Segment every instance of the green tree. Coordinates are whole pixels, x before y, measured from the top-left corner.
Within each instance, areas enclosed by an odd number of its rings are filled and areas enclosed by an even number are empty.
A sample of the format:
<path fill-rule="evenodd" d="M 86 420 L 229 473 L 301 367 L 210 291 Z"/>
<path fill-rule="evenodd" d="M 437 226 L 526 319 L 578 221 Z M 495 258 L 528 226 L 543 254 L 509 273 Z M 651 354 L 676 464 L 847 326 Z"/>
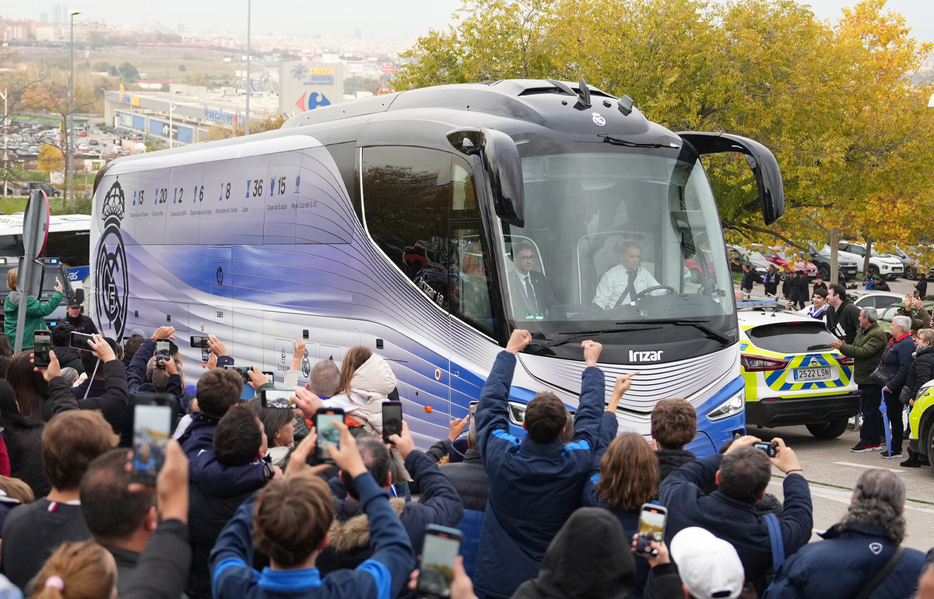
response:
<path fill-rule="evenodd" d="M 119 68 L 120 73 L 123 78 L 129 80 L 134 80 L 138 79 L 139 75 L 137 68 L 128 62 L 124 62 Z"/>

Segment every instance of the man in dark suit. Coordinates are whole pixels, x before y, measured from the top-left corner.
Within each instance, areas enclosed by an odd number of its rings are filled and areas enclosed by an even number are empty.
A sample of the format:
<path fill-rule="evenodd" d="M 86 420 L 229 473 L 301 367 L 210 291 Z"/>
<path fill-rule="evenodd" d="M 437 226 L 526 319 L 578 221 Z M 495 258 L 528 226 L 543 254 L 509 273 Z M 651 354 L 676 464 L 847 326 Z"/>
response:
<path fill-rule="evenodd" d="M 536 258 L 532 245 L 525 241 L 520 241 L 512 245 L 512 253 L 515 269 L 510 275 L 510 290 L 514 315 L 520 319 L 526 319 L 528 314 L 536 315 L 540 314 L 544 315 L 555 306 L 556 301 L 544 275 L 537 271 L 532 270 L 535 263 Z"/>

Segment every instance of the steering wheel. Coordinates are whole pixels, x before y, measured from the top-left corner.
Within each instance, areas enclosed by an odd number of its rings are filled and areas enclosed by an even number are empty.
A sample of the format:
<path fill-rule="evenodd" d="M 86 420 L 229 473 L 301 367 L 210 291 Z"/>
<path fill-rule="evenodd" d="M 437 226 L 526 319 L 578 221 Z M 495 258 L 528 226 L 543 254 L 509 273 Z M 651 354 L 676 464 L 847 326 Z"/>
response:
<path fill-rule="evenodd" d="M 657 290 L 662 289 L 666 290 L 668 295 L 678 294 L 678 291 L 672 287 L 665 285 L 658 285 L 650 286 L 637 294 L 633 301 L 636 302 L 642 299 L 646 295 L 651 292 Z"/>

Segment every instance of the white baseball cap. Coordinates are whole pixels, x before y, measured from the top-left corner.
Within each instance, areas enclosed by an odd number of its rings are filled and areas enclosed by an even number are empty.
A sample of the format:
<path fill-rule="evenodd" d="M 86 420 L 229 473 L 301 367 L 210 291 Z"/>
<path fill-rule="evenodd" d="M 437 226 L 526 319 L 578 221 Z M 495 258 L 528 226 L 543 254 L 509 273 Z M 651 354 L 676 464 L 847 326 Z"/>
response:
<path fill-rule="evenodd" d="M 744 567 L 734 547 L 728 542 L 718 538 L 705 529 L 697 527 L 689 527 L 678 532 L 671 541 L 670 553 L 677 566 L 681 580 L 695 599 L 736 598 L 742 591 L 744 583 Z"/>

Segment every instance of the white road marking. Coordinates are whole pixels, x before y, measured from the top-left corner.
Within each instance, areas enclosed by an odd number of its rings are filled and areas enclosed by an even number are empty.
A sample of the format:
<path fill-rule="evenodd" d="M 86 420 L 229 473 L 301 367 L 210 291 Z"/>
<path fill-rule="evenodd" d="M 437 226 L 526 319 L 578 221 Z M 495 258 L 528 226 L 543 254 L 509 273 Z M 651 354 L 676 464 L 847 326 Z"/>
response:
<path fill-rule="evenodd" d="M 824 487 L 816 485 L 809 485 L 811 495 L 843 504 L 850 505 L 852 492 L 844 490 Z M 907 501 L 904 509 L 923 513 L 934 514 L 934 509 L 914 506 L 911 501 Z M 774 480 L 769 483 L 769 485 L 781 486 L 782 481 Z"/>
<path fill-rule="evenodd" d="M 832 462 L 835 464 L 861 468 L 868 469 L 873 469 L 875 468 L 888 470 L 895 473 L 903 473 L 907 471 L 899 468 L 887 468 L 883 466 L 877 466 L 871 465 L 846 462 Z"/>

